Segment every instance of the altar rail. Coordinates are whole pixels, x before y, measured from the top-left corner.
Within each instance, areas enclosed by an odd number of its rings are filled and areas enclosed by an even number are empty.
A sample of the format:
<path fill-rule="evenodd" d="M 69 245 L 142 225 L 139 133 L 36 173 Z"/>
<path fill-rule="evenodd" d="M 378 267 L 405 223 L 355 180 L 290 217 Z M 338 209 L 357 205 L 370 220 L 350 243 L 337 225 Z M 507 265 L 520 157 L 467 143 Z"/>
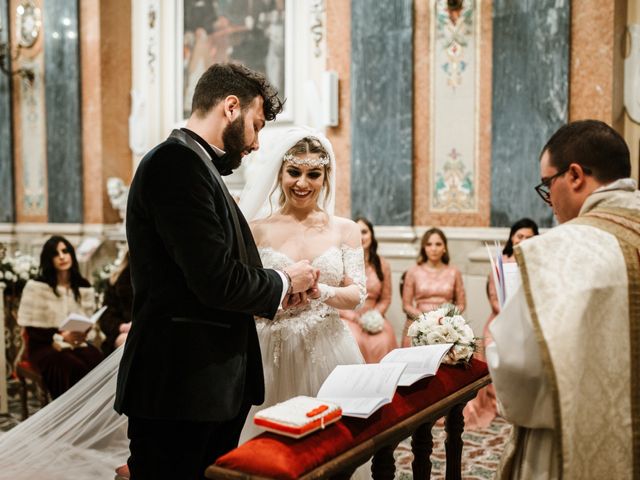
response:
<path fill-rule="evenodd" d="M 436 420 L 445 416 L 446 444 L 446 479 L 461 479 L 462 435 L 464 426 L 463 409 L 466 403 L 476 395 L 479 389 L 491 382 L 485 363 L 474 360 L 468 368 L 442 366 L 436 376 L 421 381 L 411 387 L 398 389 L 392 403 L 383 407 L 367 420 L 344 417 L 340 422 L 300 440 L 296 440 L 268 433 L 264 433 L 222 457 L 206 470 L 205 475 L 207 479 L 251 479 L 256 480 L 279 479 L 318 479 L 322 478 L 347 479 L 357 468 L 373 456 L 372 473 L 374 479 L 393 479 L 395 472 L 393 452 L 403 439 L 410 437 L 414 459 L 412 463 L 414 479 L 429 479 L 431 470 L 430 457 L 433 445 L 431 433 L 431 427 Z"/>

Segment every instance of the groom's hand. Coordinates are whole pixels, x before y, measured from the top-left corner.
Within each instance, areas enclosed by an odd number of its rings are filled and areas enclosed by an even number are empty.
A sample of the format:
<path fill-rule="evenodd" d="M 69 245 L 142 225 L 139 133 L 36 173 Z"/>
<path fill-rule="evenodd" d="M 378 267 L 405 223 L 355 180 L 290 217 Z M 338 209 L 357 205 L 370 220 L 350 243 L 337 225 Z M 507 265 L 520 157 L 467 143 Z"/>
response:
<path fill-rule="evenodd" d="M 317 281 L 319 271 L 313 268 L 308 260 L 302 260 L 284 269 L 284 270 L 289 276 L 291 282 L 288 293 L 289 295 L 297 293 L 303 293 L 313 287 Z"/>
<path fill-rule="evenodd" d="M 298 293 L 286 295 L 282 303 L 282 308 L 286 310 L 292 308 L 306 305 L 309 301 L 306 292 L 301 292 L 303 293 Z"/>

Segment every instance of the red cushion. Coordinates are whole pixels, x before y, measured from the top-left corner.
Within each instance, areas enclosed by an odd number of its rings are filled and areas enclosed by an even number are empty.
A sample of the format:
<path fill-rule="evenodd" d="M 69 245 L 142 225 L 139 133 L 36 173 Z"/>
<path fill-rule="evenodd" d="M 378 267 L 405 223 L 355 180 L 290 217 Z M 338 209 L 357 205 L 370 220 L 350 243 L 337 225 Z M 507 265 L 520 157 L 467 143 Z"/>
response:
<path fill-rule="evenodd" d="M 20 360 L 16 365 L 24 369 L 29 370 L 37 371 L 37 368 L 34 367 L 29 360 Z"/>
<path fill-rule="evenodd" d="M 488 373 L 486 364 L 474 358 L 468 368 L 458 367 L 442 366 L 435 377 L 424 379 L 410 387 L 402 387 L 397 390 L 392 403 L 383 407 L 366 420 L 346 417 L 332 426 L 299 440 L 292 439 L 265 432 L 218 459 L 214 465 L 225 468 L 276 479 L 295 479 L 334 458 L 343 452 L 365 441 L 402 420 L 409 417 L 479 379 Z"/>

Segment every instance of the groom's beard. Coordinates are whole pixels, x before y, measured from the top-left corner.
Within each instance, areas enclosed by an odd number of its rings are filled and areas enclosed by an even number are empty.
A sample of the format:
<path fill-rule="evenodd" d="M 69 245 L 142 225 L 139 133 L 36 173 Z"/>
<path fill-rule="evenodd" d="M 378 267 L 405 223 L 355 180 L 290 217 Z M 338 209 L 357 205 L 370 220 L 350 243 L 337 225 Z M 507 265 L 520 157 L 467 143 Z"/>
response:
<path fill-rule="evenodd" d="M 237 119 L 226 126 L 222 134 L 223 146 L 226 153 L 224 157 L 227 169 L 233 170 L 237 168 L 241 165 L 242 157 L 242 153 L 247 150 L 244 132 L 244 114 L 241 114 Z"/>

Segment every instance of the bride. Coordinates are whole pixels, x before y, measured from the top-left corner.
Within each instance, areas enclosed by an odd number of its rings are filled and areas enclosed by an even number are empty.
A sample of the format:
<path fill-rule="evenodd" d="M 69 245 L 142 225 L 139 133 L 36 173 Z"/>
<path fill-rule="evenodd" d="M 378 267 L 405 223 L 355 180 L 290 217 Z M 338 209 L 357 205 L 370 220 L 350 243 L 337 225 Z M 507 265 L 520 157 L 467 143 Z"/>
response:
<path fill-rule="evenodd" d="M 363 363 L 357 344 L 335 310 L 354 308 L 366 298 L 363 256 L 358 226 L 351 221 L 333 216 L 335 192 L 335 160 L 331 146 L 325 136 L 305 128 L 294 128 L 278 138 L 278 145 L 272 149 L 264 149 L 264 165 L 245 190 L 241 203 L 244 215 L 253 221 L 254 234 L 265 266 L 278 268 L 302 259 L 309 259 L 320 272 L 318 288 L 308 295 L 292 300 L 299 303 L 293 310 L 281 311 L 273 322 L 256 318 L 265 373 L 266 401 L 258 409 L 300 394 L 315 395 L 325 378 L 338 363 Z M 113 411 L 117 371 L 123 351 L 119 348 L 66 393 L 8 432 L 0 435 L 0 478 L 17 480 L 37 478 L 60 480 L 71 478 L 113 478 L 114 469 L 125 462 L 128 456 L 127 419 Z M 257 433 L 248 421 L 242 434 L 244 441 Z"/>
<path fill-rule="evenodd" d="M 299 260 L 308 259 L 319 272 L 318 288 L 293 309 L 280 310 L 273 321 L 257 318 L 256 323 L 260 343 L 265 382 L 265 403 L 250 411 L 241 436 L 241 443 L 261 432 L 252 423 L 253 414 L 259 410 L 298 395 L 315 396 L 325 379 L 338 364 L 364 363 L 361 353 L 349 330 L 340 319 L 337 309 L 355 309 L 366 300 L 364 260 L 359 227 L 354 221 L 333 216 L 335 193 L 335 159 L 331 145 L 324 135 L 304 127 L 296 127 L 279 136 L 275 147 L 263 149 L 258 161 L 259 169 L 250 179 L 241 195 L 240 208 L 251 223 L 252 232 L 265 268 L 282 269 Z"/>

